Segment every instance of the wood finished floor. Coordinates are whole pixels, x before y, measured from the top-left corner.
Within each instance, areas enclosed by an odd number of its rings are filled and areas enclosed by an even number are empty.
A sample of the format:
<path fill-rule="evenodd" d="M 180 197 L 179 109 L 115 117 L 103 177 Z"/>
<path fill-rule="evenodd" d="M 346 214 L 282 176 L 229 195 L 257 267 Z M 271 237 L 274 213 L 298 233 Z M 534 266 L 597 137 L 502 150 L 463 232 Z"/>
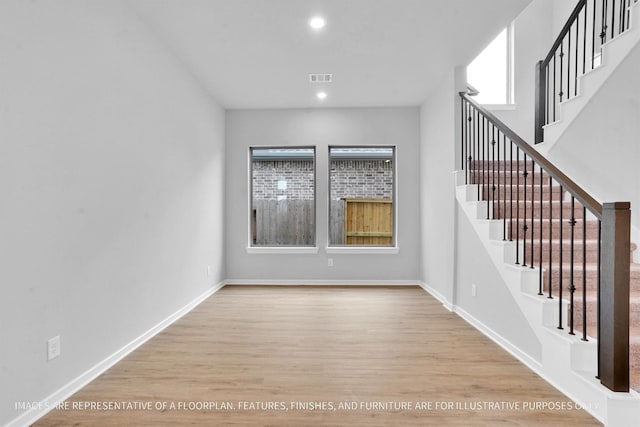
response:
<path fill-rule="evenodd" d="M 201 404 L 205 402 L 231 402 L 233 410 L 168 409 L 164 410 L 54 410 L 34 425 L 41 426 L 173 426 L 187 425 L 358 426 L 456 425 L 465 426 L 583 426 L 600 424 L 583 410 L 531 410 L 523 408 L 524 402 L 572 403 L 567 398 L 455 314 L 447 312 L 442 305 L 418 287 L 267 287 L 227 286 L 70 398 L 68 404 L 75 402 L 136 402 Z M 326 402 L 336 406 L 343 401 L 360 403 L 373 402 L 430 402 L 433 409 L 329 410 L 297 410 L 291 407 L 292 402 Z M 238 407 L 240 402 L 282 402 L 289 410 L 254 410 Z M 521 406 L 517 411 L 478 408 L 486 402 L 509 402 Z M 454 402 L 460 409 L 435 409 L 440 402 Z"/>

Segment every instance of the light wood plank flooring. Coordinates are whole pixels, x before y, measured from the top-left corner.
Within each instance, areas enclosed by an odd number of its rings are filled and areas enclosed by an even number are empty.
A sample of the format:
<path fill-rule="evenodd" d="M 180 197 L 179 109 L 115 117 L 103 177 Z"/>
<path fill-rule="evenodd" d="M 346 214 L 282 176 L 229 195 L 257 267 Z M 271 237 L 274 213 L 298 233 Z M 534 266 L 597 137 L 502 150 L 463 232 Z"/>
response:
<path fill-rule="evenodd" d="M 531 409 L 524 406 L 545 403 L 556 406 L 572 404 L 567 398 L 457 316 L 446 311 L 439 303 L 418 287 L 274 287 L 227 286 L 69 399 L 69 408 L 76 402 L 151 402 L 152 406 L 167 404 L 166 410 L 127 409 L 113 410 L 55 410 L 39 421 L 36 426 L 176 426 L 183 425 L 364 426 L 451 425 L 470 426 L 601 425 L 583 410 Z M 217 402 L 218 408 L 202 409 L 203 402 Z M 339 408 L 340 402 L 347 402 L 356 408 Z M 228 402 L 233 409 L 222 409 L 222 402 Z M 334 405 L 324 409 L 308 405 Z M 417 402 L 423 402 L 423 409 L 416 409 Z"/>

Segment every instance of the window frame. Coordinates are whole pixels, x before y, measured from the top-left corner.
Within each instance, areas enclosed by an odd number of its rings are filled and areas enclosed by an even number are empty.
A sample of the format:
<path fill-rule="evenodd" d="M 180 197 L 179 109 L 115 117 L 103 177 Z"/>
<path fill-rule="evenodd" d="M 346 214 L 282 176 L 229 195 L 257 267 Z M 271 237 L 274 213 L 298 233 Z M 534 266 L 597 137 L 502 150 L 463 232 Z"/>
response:
<path fill-rule="evenodd" d="M 314 145 L 297 145 L 293 146 L 271 145 L 253 145 L 248 148 L 248 165 L 247 169 L 248 173 L 248 203 L 246 211 L 248 215 L 247 220 L 247 244 L 246 249 L 247 253 L 262 254 L 313 254 L 318 253 L 317 218 L 317 147 Z M 253 240 L 253 216 L 254 202 L 253 193 L 254 189 L 253 180 L 253 172 L 254 150 L 297 150 L 295 149 L 308 150 L 313 150 L 313 216 L 314 220 L 313 235 L 313 243 L 309 245 L 254 245 Z"/>
<path fill-rule="evenodd" d="M 326 246 L 325 250 L 327 254 L 396 254 L 399 252 L 398 237 L 398 189 L 397 144 L 392 144 L 346 145 L 329 145 L 327 149 L 327 225 Z M 383 246 L 381 245 L 336 245 L 331 243 L 330 239 L 331 229 L 331 161 L 331 149 L 354 148 L 358 149 L 375 148 L 392 148 L 392 165 L 393 165 L 392 178 L 392 244 Z"/>
<path fill-rule="evenodd" d="M 514 110 L 516 106 L 515 93 L 515 57 L 514 42 L 515 34 L 515 22 L 512 22 L 501 31 L 506 30 L 506 89 L 506 103 L 484 103 L 481 105 L 490 110 Z M 477 57 L 477 56 L 466 67 L 466 71 L 469 67 Z M 494 38 L 485 48 L 492 44 L 495 39 Z M 471 82 L 468 81 L 468 74 L 467 76 L 467 84 L 471 86 Z"/>

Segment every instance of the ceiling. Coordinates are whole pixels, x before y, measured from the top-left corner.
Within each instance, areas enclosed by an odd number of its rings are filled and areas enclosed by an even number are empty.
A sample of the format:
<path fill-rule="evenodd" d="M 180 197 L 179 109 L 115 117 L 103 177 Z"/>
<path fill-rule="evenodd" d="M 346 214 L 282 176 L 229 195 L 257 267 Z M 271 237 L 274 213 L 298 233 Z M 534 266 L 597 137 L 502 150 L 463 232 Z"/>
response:
<path fill-rule="evenodd" d="M 467 64 L 532 0 L 136 0 L 133 4 L 142 19 L 224 108 L 230 109 L 406 106 L 419 106 L 453 66 Z M 334 82 L 329 84 L 309 82 L 309 73 L 332 73 Z M 313 15 L 323 15 L 327 23 L 324 29 L 316 31 L 309 28 L 308 21 Z M 329 96 L 320 102 L 315 95 L 322 88 Z"/>

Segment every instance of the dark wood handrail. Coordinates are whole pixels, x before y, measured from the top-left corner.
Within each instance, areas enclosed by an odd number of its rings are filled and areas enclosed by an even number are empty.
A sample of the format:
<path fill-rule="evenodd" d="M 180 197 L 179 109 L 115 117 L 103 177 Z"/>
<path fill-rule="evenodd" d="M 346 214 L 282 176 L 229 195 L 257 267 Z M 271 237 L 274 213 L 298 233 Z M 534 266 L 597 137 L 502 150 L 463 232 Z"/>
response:
<path fill-rule="evenodd" d="M 597 201 L 583 189 L 543 156 L 529 144 L 495 116 L 474 100 L 464 92 L 460 92 L 460 96 L 466 101 L 472 105 L 489 120 L 507 137 L 540 166 L 551 176 L 568 191 L 599 219 L 601 219 L 603 210 L 602 204 Z"/>
<path fill-rule="evenodd" d="M 554 56 L 556 51 L 560 45 L 578 17 L 582 9 L 585 7 L 587 0 L 580 0 L 572 12 L 572 13 L 566 22 L 545 59 L 542 61 L 545 66 L 552 60 Z"/>

